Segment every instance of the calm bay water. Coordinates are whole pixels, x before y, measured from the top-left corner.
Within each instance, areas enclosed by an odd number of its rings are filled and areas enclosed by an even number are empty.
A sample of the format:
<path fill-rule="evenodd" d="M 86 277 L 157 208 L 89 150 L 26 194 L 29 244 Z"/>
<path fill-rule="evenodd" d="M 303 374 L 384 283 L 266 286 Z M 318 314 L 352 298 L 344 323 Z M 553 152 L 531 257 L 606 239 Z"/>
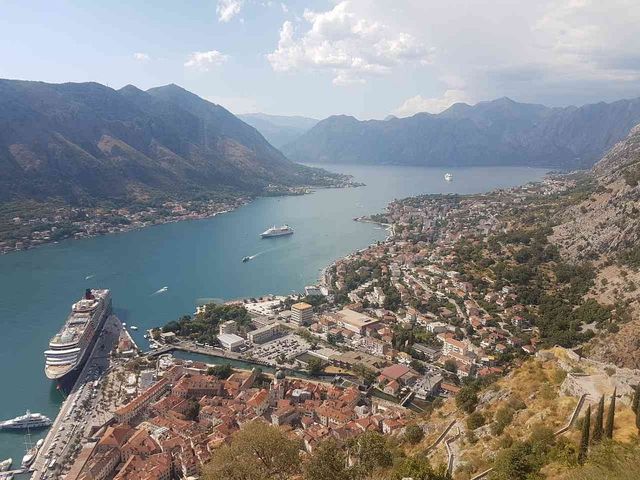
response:
<path fill-rule="evenodd" d="M 445 169 L 410 167 L 324 166 L 332 170 L 350 174 L 367 186 L 358 188 L 321 190 L 306 196 L 259 199 L 238 210 L 210 219 L 169 224 L 126 233 L 83 240 L 66 241 L 32 250 L 0 256 L 0 327 L 2 346 L 0 350 L 0 419 L 11 418 L 29 409 L 54 417 L 63 398 L 43 373 L 43 352 L 49 339 L 65 319 L 71 305 L 87 287 L 103 287 L 112 289 L 115 311 L 122 320 L 140 328 L 134 335 L 142 348 L 148 347 L 142 336 L 145 329 L 163 324 L 183 314 L 190 314 L 201 299 L 225 299 L 302 291 L 305 285 L 316 283 L 320 270 L 339 257 L 385 238 L 386 232 L 375 225 L 353 222 L 354 217 L 379 212 L 393 199 L 424 193 L 474 193 L 521 184 L 542 178 L 545 170 L 515 167 Z M 23 433 L 0 432 L 0 460 L 10 456 L 19 462 L 24 452 Z M 261 240 L 258 234 L 271 225 L 287 223 L 296 230 L 293 236 Z M 454 182 L 448 183 L 442 179 L 446 170 L 454 174 Z M 258 255 L 248 263 L 241 263 L 242 256 Z"/>

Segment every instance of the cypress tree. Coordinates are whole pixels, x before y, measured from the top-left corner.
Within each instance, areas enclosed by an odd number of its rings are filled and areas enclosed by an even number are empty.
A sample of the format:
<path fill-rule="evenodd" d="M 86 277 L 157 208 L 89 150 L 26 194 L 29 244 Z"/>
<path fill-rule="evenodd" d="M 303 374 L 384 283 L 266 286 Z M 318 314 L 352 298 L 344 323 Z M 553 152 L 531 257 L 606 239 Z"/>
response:
<path fill-rule="evenodd" d="M 640 384 L 634 388 L 634 393 L 631 407 L 633 412 L 636 413 L 636 417 L 637 415 L 638 409 L 640 402 Z"/>
<path fill-rule="evenodd" d="M 635 412 L 636 417 L 636 426 L 640 433 L 640 405 L 638 405 Z"/>
<path fill-rule="evenodd" d="M 594 424 L 592 436 L 591 440 L 592 444 L 598 443 L 602 439 L 603 435 L 603 429 L 604 407 L 604 395 L 602 395 L 598 405 Z"/>
<path fill-rule="evenodd" d="M 615 388 L 612 397 L 610 403 L 607 417 L 605 430 L 605 434 L 607 438 L 612 439 L 614 427 L 615 408 L 616 398 L 616 390 Z"/>
<path fill-rule="evenodd" d="M 582 464 L 585 462 L 587 455 L 589 442 L 590 426 L 591 408 L 590 404 L 587 408 L 583 421 L 581 439 L 578 452 L 578 463 Z"/>

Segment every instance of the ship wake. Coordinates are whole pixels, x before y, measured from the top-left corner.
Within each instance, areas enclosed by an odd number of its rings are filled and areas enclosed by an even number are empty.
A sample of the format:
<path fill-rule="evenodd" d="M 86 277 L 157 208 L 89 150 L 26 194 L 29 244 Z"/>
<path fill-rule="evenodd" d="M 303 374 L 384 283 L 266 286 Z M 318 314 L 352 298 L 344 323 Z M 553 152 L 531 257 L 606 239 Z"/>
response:
<path fill-rule="evenodd" d="M 169 290 L 167 286 L 165 286 L 163 287 L 151 294 L 151 296 L 154 296 L 162 294 Z"/>

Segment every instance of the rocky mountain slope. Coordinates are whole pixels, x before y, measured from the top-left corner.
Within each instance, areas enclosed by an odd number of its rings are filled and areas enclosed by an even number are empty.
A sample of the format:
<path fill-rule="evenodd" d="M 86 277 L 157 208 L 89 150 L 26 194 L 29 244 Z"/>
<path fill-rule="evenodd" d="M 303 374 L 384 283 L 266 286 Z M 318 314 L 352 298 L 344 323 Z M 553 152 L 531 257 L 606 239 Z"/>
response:
<path fill-rule="evenodd" d="M 618 315 L 627 321 L 609 334 L 603 333 L 595 338 L 587 348 L 590 355 L 597 359 L 632 368 L 640 368 L 640 163 L 640 126 L 633 129 L 627 139 L 614 146 L 593 168 L 593 185 L 585 191 L 583 198 L 570 207 L 561 210 L 555 219 L 556 226 L 550 240 L 556 244 L 565 258 L 575 261 L 589 260 L 596 266 L 597 278 L 589 296 L 622 312 Z"/>
<path fill-rule="evenodd" d="M 620 252 L 636 245 L 640 238 L 640 185 L 637 181 L 640 177 L 640 126 L 634 128 L 626 139 L 613 147 L 593 168 L 595 187 L 593 192 L 580 202 L 561 212 L 558 218 L 559 224 L 554 230 L 554 241 L 560 246 L 567 257 L 576 260 L 615 256 Z"/>
<path fill-rule="evenodd" d="M 41 82 L 0 80 L 0 200 L 61 198 L 72 203 L 83 204 L 102 199 L 133 199 L 159 195 L 189 196 L 226 191 L 259 194 L 269 189 L 310 184 L 326 185 L 338 178 L 323 171 L 295 164 L 267 142 L 256 129 L 246 124 L 222 107 L 209 102 L 175 85 L 154 88 L 146 92 L 129 85 L 118 91 L 96 83 L 49 84 Z"/>
<path fill-rule="evenodd" d="M 287 144 L 291 143 L 318 123 L 318 120 L 300 116 L 287 116 L 271 115 L 260 113 L 253 113 L 236 115 L 242 120 L 255 128 L 273 145 L 278 149 Z"/>
<path fill-rule="evenodd" d="M 431 166 L 522 165 L 570 169 L 591 167 L 608 149 L 627 135 L 632 127 L 640 122 L 640 99 L 624 100 L 608 104 L 601 103 L 579 107 L 551 108 L 540 105 L 519 103 L 507 98 L 472 105 L 458 104 L 439 114 L 420 113 L 408 118 L 390 118 L 384 121 L 360 121 L 350 116 L 332 116 L 322 121 L 296 140 L 281 149 L 292 160 L 307 162 L 423 165 Z"/>

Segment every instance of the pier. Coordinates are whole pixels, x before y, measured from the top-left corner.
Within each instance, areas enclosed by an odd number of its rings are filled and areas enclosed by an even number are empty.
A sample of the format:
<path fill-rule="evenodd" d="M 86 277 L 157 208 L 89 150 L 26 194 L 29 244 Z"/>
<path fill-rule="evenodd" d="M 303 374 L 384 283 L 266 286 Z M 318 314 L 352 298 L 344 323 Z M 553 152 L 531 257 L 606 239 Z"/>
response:
<path fill-rule="evenodd" d="M 60 476 L 62 469 L 70 465 L 70 459 L 81 444 L 81 440 L 93 429 L 108 423 L 111 419 L 110 415 L 106 415 L 97 411 L 96 407 L 102 397 L 95 388 L 90 385 L 99 383 L 110 367 L 110 353 L 113 347 L 117 342 L 123 327 L 118 318 L 113 315 L 106 320 L 102 331 L 94 346 L 87 361 L 71 389 L 46 437 L 42 446 L 29 470 L 24 470 L 19 473 L 32 472 L 31 480 L 40 480 L 53 474 L 53 478 Z"/>

